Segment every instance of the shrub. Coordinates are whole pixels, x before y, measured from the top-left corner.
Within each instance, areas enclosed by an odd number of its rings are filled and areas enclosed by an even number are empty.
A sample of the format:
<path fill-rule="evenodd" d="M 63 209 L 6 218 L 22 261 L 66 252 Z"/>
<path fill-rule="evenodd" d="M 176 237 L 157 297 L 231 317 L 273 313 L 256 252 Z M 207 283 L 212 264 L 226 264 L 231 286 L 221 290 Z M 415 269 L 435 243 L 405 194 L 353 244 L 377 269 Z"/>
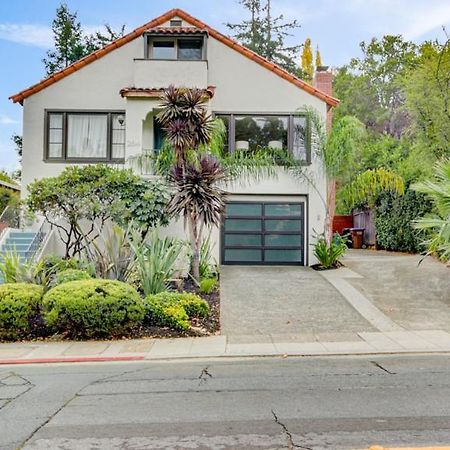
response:
<path fill-rule="evenodd" d="M 43 314 L 46 324 L 58 332 L 74 337 L 108 337 L 122 334 L 142 321 L 144 317 L 144 305 L 136 290 L 127 284 L 113 280 L 90 279 L 73 281 L 61 284 L 51 289 L 43 298 Z"/>
<path fill-rule="evenodd" d="M 212 293 L 217 284 L 217 280 L 214 278 L 206 278 L 200 280 L 199 289 L 201 294 L 208 294 Z"/>
<path fill-rule="evenodd" d="M 55 284 L 57 285 L 77 280 L 83 280 L 90 279 L 92 278 L 90 274 L 86 271 L 78 269 L 66 269 L 56 274 L 55 280 Z"/>
<path fill-rule="evenodd" d="M 168 292 L 167 291 L 152 295 L 147 296 L 145 300 L 146 318 L 151 324 L 159 326 L 165 326 L 183 331 L 187 330 L 190 326 L 189 319 L 196 317 L 204 317 L 208 314 L 209 308 L 207 303 L 197 295 L 183 292 L 184 293 Z"/>
<path fill-rule="evenodd" d="M 7 339 L 9 340 L 22 338 L 27 336 L 31 330 L 30 319 L 38 313 L 43 292 L 43 288 L 37 285 L 25 283 L 15 283 L 13 284 L 6 284 L 0 285 L 0 339 Z"/>
<path fill-rule="evenodd" d="M 422 248 L 421 243 L 424 239 L 424 233 L 414 229 L 413 222 L 416 219 L 423 216 L 431 211 L 431 206 L 430 202 L 426 200 L 424 195 L 408 190 L 402 197 L 391 193 L 387 193 L 380 196 L 376 210 L 375 221 L 377 245 L 387 250 L 400 251 L 415 253 L 420 252 Z"/>
<path fill-rule="evenodd" d="M 336 233 L 332 238 L 329 244 L 326 239 L 323 235 L 318 236 L 314 248 L 314 254 L 319 262 L 319 267 L 323 269 L 329 269 L 341 266 L 340 259 L 347 251 L 347 246 L 346 244 L 347 238 L 340 235 Z"/>

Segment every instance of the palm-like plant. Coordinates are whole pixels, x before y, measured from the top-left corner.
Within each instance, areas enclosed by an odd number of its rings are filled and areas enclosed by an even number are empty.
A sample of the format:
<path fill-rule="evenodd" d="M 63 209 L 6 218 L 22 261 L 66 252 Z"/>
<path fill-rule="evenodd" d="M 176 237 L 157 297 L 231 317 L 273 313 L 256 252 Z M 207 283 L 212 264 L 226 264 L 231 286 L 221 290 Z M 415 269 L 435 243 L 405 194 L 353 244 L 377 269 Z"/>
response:
<path fill-rule="evenodd" d="M 450 159 L 447 158 L 436 163 L 434 173 L 434 180 L 430 180 L 413 185 L 413 189 L 429 196 L 435 205 L 436 215 L 420 218 L 415 221 L 415 226 L 419 229 L 431 231 L 431 238 L 425 242 L 428 248 L 429 253 L 438 253 L 442 259 L 446 261 L 450 259 Z"/>
<path fill-rule="evenodd" d="M 225 172 L 218 160 L 214 157 L 209 155 L 200 155 L 198 161 L 187 163 L 183 166 L 178 165 L 173 168 L 170 175 L 170 179 L 174 185 L 176 190 L 168 206 L 169 214 L 175 216 L 182 215 L 189 230 L 192 251 L 191 270 L 193 278 L 198 281 L 200 276 L 199 265 L 203 231 L 205 227 L 220 226 L 221 217 L 225 207 L 225 192 L 220 187 L 219 183 L 225 180 Z"/>
<path fill-rule="evenodd" d="M 186 160 L 186 153 L 191 149 L 196 149 L 201 145 L 207 145 L 210 140 L 213 127 L 213 122 L 211 116 L 207 111 L 206 105 L 209 99 L 204 90 L 195 88 L 191 89 L 183 88 L 177 88 L 172 85 L 163 91 L 160 105 L 162 109 L 157 118 L 166 132 L 166 138 L 168 142 L 173 148 L 175 152 L 176 163 L 179 167 L 183 167 Z"/>

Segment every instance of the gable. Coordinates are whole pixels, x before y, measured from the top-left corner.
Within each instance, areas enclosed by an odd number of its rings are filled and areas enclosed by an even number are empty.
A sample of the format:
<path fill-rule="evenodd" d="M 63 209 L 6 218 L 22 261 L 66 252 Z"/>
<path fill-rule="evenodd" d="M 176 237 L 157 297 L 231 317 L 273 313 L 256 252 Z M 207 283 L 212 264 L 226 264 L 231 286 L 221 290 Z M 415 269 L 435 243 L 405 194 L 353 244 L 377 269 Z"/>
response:
<path fill-rule="evenodd" d="M 147 23 L 115 41 L 83 58 L 64 69 L 52 75 L 38 83 L 10 97 L 14 103 L 18 102 L 23 104 L 23 100 L 53 84 L 113 51 L 143 35 L 146 30 L 166 24 L 173 18 L 178 18 L 182 20 L 184 25 L 190 25 L 198 28 L 207 30 L 210 36 L 235 51 L 239 53 L 292 84 L 327 103 L 330 106 L 336 106 L 339 102 L 337 99 L 317 89 L 309 84 L 289 73 L 277 65 L 269 61 L 252 51 L 248 49 L 180 9 L 173 9 Z"/>

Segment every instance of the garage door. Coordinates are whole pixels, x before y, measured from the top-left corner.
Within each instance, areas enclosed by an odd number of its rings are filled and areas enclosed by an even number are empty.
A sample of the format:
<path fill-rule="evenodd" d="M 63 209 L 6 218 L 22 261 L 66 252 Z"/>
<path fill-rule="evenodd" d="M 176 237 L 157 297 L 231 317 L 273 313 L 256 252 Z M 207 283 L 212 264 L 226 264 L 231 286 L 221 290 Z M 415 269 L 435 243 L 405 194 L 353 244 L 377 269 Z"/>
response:
<path fill-rule="evenodd" d="M 263 264 L 267 265 L 288 264 L 304 264 L 304 202 L 238 202 L 227 203 L 225 218 L 222 228 L 222 264 Z"/>

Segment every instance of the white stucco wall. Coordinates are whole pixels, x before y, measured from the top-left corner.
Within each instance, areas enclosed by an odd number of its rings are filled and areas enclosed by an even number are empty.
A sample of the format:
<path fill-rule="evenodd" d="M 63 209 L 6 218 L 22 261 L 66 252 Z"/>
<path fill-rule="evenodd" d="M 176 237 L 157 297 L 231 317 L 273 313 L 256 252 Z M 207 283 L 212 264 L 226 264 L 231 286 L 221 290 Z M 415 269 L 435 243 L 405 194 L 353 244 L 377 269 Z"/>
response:
<path fill-rule="evenodd" d="M 131 42 L 28 98 L 24 102 L 23 157 L 23 188 L 35 179 L 59 174 L 67 164 L 44 162 L 44 121 L 45 109 L 80 110 L 126 110 L 126 157 L 140 153 L 144 145 L 153 139 L 148 116 L 159 104 L 156 99 L 123 99 L 118 92 L 125 87 L 160 87 L 164 79 L 168 85 L 175 73 L 178 82 L 183 71 L 180 62 L 170 60 L 167 64 L 156 61 L 142 61 L 144 50 L 144 38 L 137 38 Z M 189 72 L 189 85 L 196 76 L 203 85 L 216 85 L 216 91 L 209 108 L 215 112 L 252 113 L 291 113 L 306 107 L 315 108 L 325 121 L 326 113 L 326 103 L 311 95 L 218 41 L 210 37 L 207 44 L 208 64 L 199 64 Z M 325 214 L 325 208 L 317 189 L 325 198 L 326 184 L 319 162 L 314 159 L 308 170 L 315 177 L 315 188 L 304 180 L 296 179 L 282 170 L 277 178 L 243 185 L 239 184 L 230 187 L 231 194 L 278 194 L 307 196 L 309 210 L 308 235 L 312 235 L 312 230 L 322 231 Z M 169 226 L 168 233 L 183 234 L 181 222 Z M 309 264 L 314 263 L 312 249 L 309 245 Z M 216 256 L 219 261 L 219 243 L 216 244 Z M 207 67 L 207 74 L 198 69 Z M 136 85 L 137 80 L 140 84 L 146 81 L 147 85 Z M 142 127 L 147 118 L 146 129 Z M 22 189 L 24 196 L 27 189 Z"/>

